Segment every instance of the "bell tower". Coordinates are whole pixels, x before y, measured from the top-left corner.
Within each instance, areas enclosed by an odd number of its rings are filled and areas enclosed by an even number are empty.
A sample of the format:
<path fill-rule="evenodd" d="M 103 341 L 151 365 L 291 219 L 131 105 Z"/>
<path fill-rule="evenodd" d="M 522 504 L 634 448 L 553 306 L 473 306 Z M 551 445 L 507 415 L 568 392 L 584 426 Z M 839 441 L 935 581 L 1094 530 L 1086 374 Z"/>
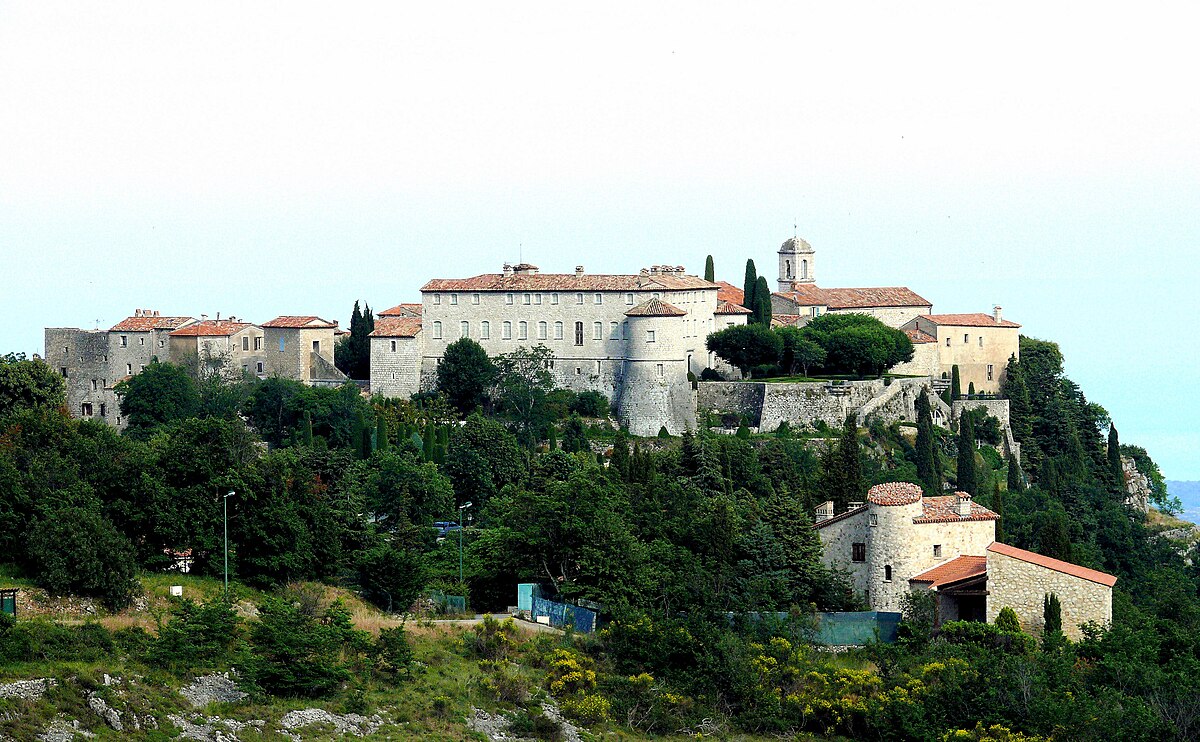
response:
<path fill-rule="evenodd" d="M 785 292 L 791 291 L 793 283 L 815 283 L 815 251 L 804 239 L 794 236 L 783 243 L 778 252 L 778 292 Z"/>

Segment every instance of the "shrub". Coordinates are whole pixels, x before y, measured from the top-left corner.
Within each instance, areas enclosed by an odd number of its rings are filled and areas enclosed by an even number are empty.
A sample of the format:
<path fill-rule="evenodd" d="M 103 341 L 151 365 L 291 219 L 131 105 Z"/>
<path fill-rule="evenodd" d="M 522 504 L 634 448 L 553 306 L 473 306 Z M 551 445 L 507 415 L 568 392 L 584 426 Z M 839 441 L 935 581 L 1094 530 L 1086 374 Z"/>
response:
<path fill-rule="evenodd" d="M 463 636 L 464 649 L 474 657 L 487 660 L 495 660 L 506 659 L 515 646 L 516 627 L 513 619 L 509 618 L 501 622 L 489 615 L 479 624 L 475 625 L 472 632 Z"/>
<path fill-rule="evenodd" d="M 539 711 L 527 711 L 521 708 L 510 718 L 509 729 L 510 734 L 515 737 L 536 739 L 551 742 L 558 742 L 564 738 L 562 727 L 560 723 L 547 717 Z"/>
<path fill-rule="evenodd" d="M 608 399 L 599 392 L 590 390 L 579 393 L 569 407 L 570 411 L 587 418 L 608 418 L 610 406 Z"/>
<path fill-rule="evenodd" d="M 717 371 L 711 368 L 705 368 L 700 375 L 700 381 L 725 381 L 725 377 Z"/>
<path fill-rule="evenodd" d="M 1008 606 L 1004 606 L 1000 611 L 995 621 L 996 628 L 1002 632 L 1018 633 L 1021 632 L 1021 628 L 1018 617 L 1013 609 Z"/>
<path fill-rule="evenodd" d="M 160 624 L 157 638 L 150 647 L 149 658 L 152 663 L 177 673 L 216 669 L 229 665 L 242 642 L 240 635 L 241 621 L 226 602 L 216 602 L 200 605 L 191 600 L 183 600 L 166 626 Z"/>
<path fill-rule="evenodd" d="M 561 701 L 560 706 L 564 713 L 581 723 L 590 725 L 608 721 L 611 717 L 611 703 L 605 698 L 597 694 L 586 694 L 576 698 L 569 698 Z"/>
<path fill-rule="evenodd" d="M 247 663 L 248 681 L 276 695 L 315 697 L 329 694 L 351 676 L 351 667 L 370 646 L 366 633 L 352 629 L 349 612 L 338 600 L 319 618 L 307 616 L 295 605 L 276 598 L 267 598 L 260 607 L 260 619 L 251 632 L 254 654 Z"/>
<path fill-rule="evenodd" d="M 386 675 L 395 676 L 403 672 L 407 672 L 413 661 L 414 656 L 403 625 L 397 627 L 382 629 L 375 643 L 375 652 L 377 659 L 377 668 Z"/>

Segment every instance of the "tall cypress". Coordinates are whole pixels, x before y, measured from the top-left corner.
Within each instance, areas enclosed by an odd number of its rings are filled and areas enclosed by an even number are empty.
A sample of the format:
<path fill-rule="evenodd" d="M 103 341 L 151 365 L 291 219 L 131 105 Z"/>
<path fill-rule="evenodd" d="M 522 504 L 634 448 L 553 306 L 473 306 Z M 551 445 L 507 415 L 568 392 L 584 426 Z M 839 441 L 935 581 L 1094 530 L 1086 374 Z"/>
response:
<path fill-rule="evenodd" d="M 750 258 L 746 264 L 744 283 L 744 287 L 743 306 L 753 312 L 756 308 L 755 299 L 755 295 L 757 280 L 757 274 L 754 261 Z"/>
<path fill-rule="evenodd" d="M 708 255 L 706 259 L 705 272 L 704 277 L 707 282 L 715 282 L 715 270 L 714 261 L 712 255 Z"/>
<path fill-rule="evenodd" d="M 1004 524 L 1004 495 L 1001 491 L 998 480 L 994 485 L 992 501 L 992 509 L 999 517 L 995 524 L 995 540 L 1002 542 L 1005 540 Z"/>
<path fill-rule="evenodd" d="M 958 490 L 972 495 L 976 495 L 975 444 L 972 416 L 965 411 L 960 415 L 959 426 L 957 484 Z"/>
<path fill-rule="evenodd" d="M 915 448 L 916 465 L 918 478 L 927 493 L 931 495 L 941 494 L 942 488 L 941 474 L 936 453 L 936 447 L 933 421 L 927 392 L 923 387 L 916 401 L 917 434 Z"/>
<path fill-rule="evenodd" d="M 382 451 L 386 451 L 390 446 L 387 429 L 387 424 L 385 418 L 381 415 L 377 414 L 376 421 L 376 429 L 375 444 L 376 450 Z"/>
<path fill-rule="evenodd" d="M 1124 493 L 1125 489 L 1125 482 L 1124 471 L 1121 459 L 1119 437 L 1115 425 L 1110 423 L 1108 438 L 1107 456 L 1109 469 L 1114 485 L 1119 493 Z"/>
<path fill-rule="evenodd" d="M 847 416 L 839 442 L 836 460 L 839 469 L 842 488 L 840 504 L 844 506 L 847 502 L 860 500 L 864 489 L 862 477 L 861 453 L 857 427 L 853 414 Z"/>
<path fill-rule="evenodd" d="M 959 400 L 962 396 L 960 376 L 959 366 L 955 363 L 952 367 L 951 398 L 952 401 Z"/>
<path fill-rule="evenodd" d="M 1009 492 L 1020 492 L 1024 491 L 1024 484 L 1019 462 L 1014 455 L 1010 452 L 1007 457 L 1007 488 Z"/>
<path fill-rule="evenodd" d="M 772 317 L 771 304 L 771 293 L 765 276 L 759 276 L 756 281 L 754 300 L 755 306 L 751 308 L 755 311 L 755 318 L 757 322 L 766 326 L 770 327 Z"/>
<path fill-rule="evenodd" d="M 1025 380 L 1023 370 L 1015 356 L 1010 356 L 1005 374 L 1002 390 L 1003 396 L 1009 400 L 1010 427 L 1016 439 L 1026 445 L 1032 444 L 1032 413 L 1030 396 Z"/>

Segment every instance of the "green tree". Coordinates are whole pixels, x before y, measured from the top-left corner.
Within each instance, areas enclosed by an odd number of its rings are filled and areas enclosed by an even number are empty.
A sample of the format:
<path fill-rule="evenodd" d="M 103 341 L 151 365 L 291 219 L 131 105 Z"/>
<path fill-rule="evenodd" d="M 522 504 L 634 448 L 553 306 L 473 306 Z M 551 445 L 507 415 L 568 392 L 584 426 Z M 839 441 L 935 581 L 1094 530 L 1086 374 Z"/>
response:
<path fill-rule="evenodd" d="M 997 480 L 994 484 L 992 496 L 992 510 L 999 516 L 995 525 L 995 541 L 1004 542 L 1006 537 L 1004 527 L 1005 508 L 1004 495 Z"/>
<path fill-rule="evenodd" d="M 97 597 L 110 609 L 119 610 L 129 605 L 138 589 L 133 545 L 114 526 L 95 509 L 78 506 L 49 510 L 29 529 L 28 540 L 29 565 L 39 585 L 56 595 L 84 595 Z"/>
<path fill-rule="evenodd" d="M 826 353 L 823 347 L 806 337 L 800 329 L 793 326 L 785 326 L 774 330 L 782 340 L 781 366 L 790 375 L 795 375 L 798 370 L 802 371 L 803 375 L 808 376 L 810 368 L 820 366 L 826 360 Z"/>
<path fill-rule="evenodd" d="M 419 555 L 394 543 L 380 543 L 356 555 L 354 564 L 360 588 L 364 597 L 387 612 L 407 609 L 416 599 L 425 585 L 425 570 Z"/>
<path fill-rule="evenodd" d="M 745 376 L 750 377 L 752 368 L 758 365 L 775 363 L 779 357 L 783 346 L 780 337 L 766 325 L 736 325 L 710 334 L 706 340 L 706 348 L 739 369 Z"/>
<path fill-rule="evenodd" d="M 437 388 L 463 416 L 469 414 L 485 402 L 488 391 L 496 380 L 497 369 L 480 344 L 469 338 L 462 338 L 448 345 L 437 369 Z"/>
<path fill-rule="evenodd" d="M 999 612 L 995 621 L 995 625 L 1001 632 L 1014 633 L 1021 633 L 1021 628 L 1018 617 L 1013 609 L 1008 606 L 1003 606 Z"/>
<path fill-rule="evenodd" d="M 1043 555 L 1064 561 L 1071 561 L 1073 551 L 1067 514 L 1059 506 L 1050 510 L 1040 512 L 1035 520 L 1036 526 L 1036 537 L 1037 551 Z"/>
<path fill-rule="evenodd" d="M 1114 424 L 1110 424 L 1107 443 L 1107 459 L 1109 475 L 1112 479 L 1115 490 L 1123 499 L 1125 494 L 1125 479 L 1118 432 Z"/>
<path fill-rule="evenodd" d="M 958 490 L 972 495 L 976 494 L 977 481 L 975 461 L 976 449 L 973 423 L 971 415 L 961 414 L 959 422 L 959 429 L 956 483 Z"/>
<path fill-rule="evenodd" d="M 152 361 L 139 373 L 115 385 L 114 389 L 120 398 L 120 409 L 131 432 L 145 432 L 157 426 L 198 415 L 201 404 L 199 394 L 193 379 L 182 367 L 156 361 Z"/>
<path fill-rule="evenodd" d="M 585 451 L 590 451 L 587 431 L 580 417 L 576 414 L 572 414 L 567 420 L 563 430 L 562 450 L 569 453 Z"/>
<path fill-rule="evenodd" d="M 940 494 L 943 488 L 939 457 L 936 448 L 936 437 L 927 390 L 923 387 L 915 403 L 916 409 L 917 434 L 915 444 L 915 461 L 918 477 L 925 491 L 931 495 Z"/>
<path fill-rule="evenodd" d="M 758 277 L 753 259 L 748 259 L 746 264 L 744 282 L 743 306 L 752 312 L 756 311 L 757 305 L 755 299 L 756 288 Z"/>
<path fill-rule="evenodd" d="M 865 486 L 862 473 L 862 455 L 857 426 L 853 415 L 848 415 L 836 445 L 828 449 L 822 461 L 821 492 L 823 498 L 833 500 L 838 510 L 844 509 L 850 501 L 861 501 Z"/>
<path fill-rule="evenodd" d="M 954 401 L 960 400 L 962 396 L 959 365 L 955 364 L 952 366 L 951 387 L 951 400 Z"/>
<path fill-rule="evenodd" d="M 373 314 L 369 306 L 364 304 L 364 309 L 360 311 L 359 302 L 355 301 L 350 323 L 350 334 L 336 343 L 334 357 L 336 367 L 352 379 L 361 380 L 370 379 L 370 335 L 375 325 Z"/>
<path fill-rule="evenodd" d="M 259 606 L 259 620 L 251 628 L 253 652 L 245 668 L 251 682 L 277 696 L 318 697 L 330 694 L 351 677 L 352 662 L 369 647 L 369 636 L 352 628 L 349 611 L 340 603 L 336 603 L 319 616 L 306 615 L 298 605 L 283 599 L 270 597 Z"/>
<path fill-rule="evenodd" d="M 912 342 L 904 332 L 887 326 L 874 317 L 861 314 L 836 314 L 830 313 L 813 319 L 801 330 L 806 337 L 819 345 L 827 352 L 823 367 L 826 372 L 837 374 L 877 375 L 897 364 L 911 360 L 913 355 Z"/>
<path fill-rule="evenodd" d="M 546 396 L 553 388 L 553 381 L 549 369 L 554 353 L 544 345 L 540 344 L 534 347 L 519 348 L 513 352 L 498 356 L 495 362 L 497 370 L 496 384 L 502 409 L 509 415 L 516 424 L 522 441 L 531 445 L 546 422 L 544 412 Z"/>
<path fill-rule="evenodd" d="M 1015 456 L 1010 452 L 1007 456 L 1007 488 L 1010 493 L 1019 493 L 1024 491 L 1025 487 L 1020 465 Z"/>
<path fill-rule="evenodd" d="M 1061 602 L 1055 593 L 1049 593 L 1044 596 L 1043 614 L 1044 622 L 1044 634 L 1048 636 L 1062 632 L 1062 617 Z"/>
<path fill-rule="evenodd" d="M 22 354 L 10 353 L 0 357 L 0 416 L 19 408 L 45 407 L 58 408 L 65 404 L 65 387 L 63 379 L 45 363 L 26 360 Z"/>
<path fill-rule="evenodd" d="M 1029 391 L 1025 383 L 1023 370 L 1015 356 L 1010 356 L 1001 389 L 1002 396 L 1010 401 L 1010 426 L 1015 438 L 1025 446 L 1034 445 L 1032 438 L 1032 412 Z"/>
<path fill-rule="evenodd" d="M 753 315 L 754 321 L 769 328 L 771 326 L 772 314 L 771 293 L 765 276 L 759 276 L 756 281 L 754 299 Z"/>
<path fill-rule="evenodd" d="M 715 268 L 712 255 L 710 253 L 706 259 L 704 276 L 705 280 L 711 283 L 715 282 Z"/>

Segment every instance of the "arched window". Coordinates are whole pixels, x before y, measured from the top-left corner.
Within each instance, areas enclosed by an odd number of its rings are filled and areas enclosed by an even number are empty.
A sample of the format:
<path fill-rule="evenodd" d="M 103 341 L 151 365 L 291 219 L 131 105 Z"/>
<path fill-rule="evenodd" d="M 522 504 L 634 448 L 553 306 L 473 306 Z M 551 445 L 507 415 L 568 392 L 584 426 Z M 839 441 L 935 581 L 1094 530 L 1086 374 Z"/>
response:
<path fill-rule="evenodd" d="M 442 323 L 439 321 L 435 321 L 433 324 L 433 335 L 434 339 L 442 339 Z"/>
<path fill-rule="evenodd" d="M 512 325 L 511 321 L 504 321 L 502 327 L 502 339 L 507 340 L 512 340 Z"/>
<path fill-rule="evenodd" d="M 554 325 L 554 340 L 563 340 L 563 336 L 564 326 L 562 321 L 556 321 Z"/>
<path fill-rule="evenodd" d="M 785 276 L 789 279 L 793 278 L 792 267 L 790 260 L 785 260 Z"/>
<path fill-rule="evenodd" d="M 490 322 L 485 320 L 481 322 L 480 333 L 481 339 L 490 339 Z"/>
<path fill-rule="evenodd" d="M 808 279 L 808 265 L 807 260 L 801 260 L 801 279 Z"/>

